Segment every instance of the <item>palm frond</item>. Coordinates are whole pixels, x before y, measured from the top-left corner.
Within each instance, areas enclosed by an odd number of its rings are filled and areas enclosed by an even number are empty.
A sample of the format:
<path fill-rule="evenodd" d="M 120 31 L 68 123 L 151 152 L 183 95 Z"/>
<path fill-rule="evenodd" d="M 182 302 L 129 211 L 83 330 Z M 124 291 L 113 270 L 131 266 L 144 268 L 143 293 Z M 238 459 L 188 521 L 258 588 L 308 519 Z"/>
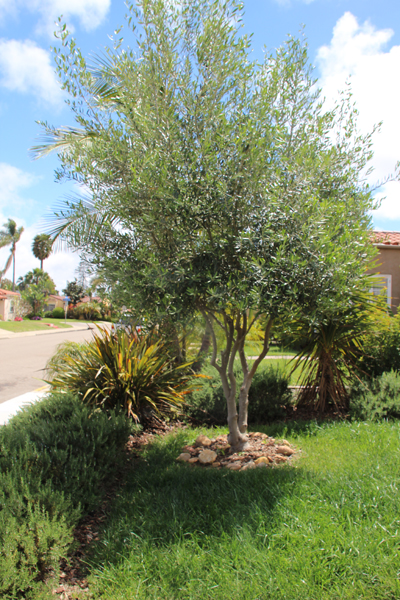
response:
<path fill-rule="evenodd" d="M 120 221 L 119 217 L 104 208 L 100 208 L 91 196 L 87 195 L 70 195 L 54 207 L 54 211 L 43 219 L 41 226 L 51 238 L 54 251 L 58 251 L 67 246 L 77 249 L 85 247 L 98 238 L 106 227 L 113 227 Z"/>
<path fill-rule="evenodd" d="M 62 127 L 57 129 L 52 127 L 45 123 L 39 123 L 46 130 L 38 139 L 43 143 L 30 147 L 29 154 L 32 159 L 36 160 L 53 152 L 67 152 L 71 149 L 73 145 L 78 144 L 85 146 L 89 145 L 99 136 L 99 132 L 95 130 L 72 127 Z"/>

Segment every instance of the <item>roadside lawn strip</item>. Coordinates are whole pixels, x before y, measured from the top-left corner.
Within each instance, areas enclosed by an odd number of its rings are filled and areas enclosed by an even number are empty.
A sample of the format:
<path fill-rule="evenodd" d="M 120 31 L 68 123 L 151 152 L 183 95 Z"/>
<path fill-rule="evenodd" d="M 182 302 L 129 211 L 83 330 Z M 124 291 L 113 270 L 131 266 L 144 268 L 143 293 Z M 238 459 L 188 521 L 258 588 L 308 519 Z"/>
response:
<path fill-rule="evenodd" d="M 76 320 L 67 320 L 67 324 L 61 319 L 44 318 L 39 321 L 32 320 L 14 321 L 0 321 L 0 329 L 7 331 L 16 333 L 52 329 L 54 328 L 49 326 L 50 324 L 60 328 L 70 328 L 73 326 L 68 322 L 87 323 L 92 323 L 92 321 Z"/>

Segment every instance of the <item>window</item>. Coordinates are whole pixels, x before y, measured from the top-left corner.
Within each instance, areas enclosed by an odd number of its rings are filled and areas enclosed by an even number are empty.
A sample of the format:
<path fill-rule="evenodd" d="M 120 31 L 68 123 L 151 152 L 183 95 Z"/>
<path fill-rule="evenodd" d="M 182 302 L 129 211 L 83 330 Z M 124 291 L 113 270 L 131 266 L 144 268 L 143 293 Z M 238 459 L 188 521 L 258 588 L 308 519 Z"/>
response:
<path fill-rule="evenodd" d="M 12 301 L 10 304 L 10 309 L 9 311 L 10 313 L 14 313 L 14 304 Z"/>
<path fill-rule="evenodd" d="M 374 295 L 378 295 L 382 294 L 386 289 L 386 296 L 388 305 L 391 306 L 392 286 L 392 276 L 390 275 L 379 274 L 374 277 L 374 281 L 372 286 L 370 290 Z"/>

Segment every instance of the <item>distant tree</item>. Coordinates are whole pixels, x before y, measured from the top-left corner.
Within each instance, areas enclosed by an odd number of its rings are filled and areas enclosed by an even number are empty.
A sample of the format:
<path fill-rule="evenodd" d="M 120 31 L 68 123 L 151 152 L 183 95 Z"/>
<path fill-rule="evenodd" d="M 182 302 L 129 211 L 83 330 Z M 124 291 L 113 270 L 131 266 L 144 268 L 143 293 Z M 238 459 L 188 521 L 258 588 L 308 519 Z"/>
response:
<path fill-rule="evenodd" d="M 24 230 L 22 226 L 18 228 L 16 223 L 13 219 L 8 219 L 8 222 L 4 224 L 3 228 L 0 232 L 0 248 L 10 246 L 11 250 L 4 269 L 0 273 L 0 283 L 3 276 L 13 263 L 13 271 L 12 290 L 15 291 L 15 260 L 16 246 Z"/>
<path fill-rule="evenodd" d="M 27 286 L 25 290 L 21 292 L 22 299 L 32 307 L 33 315 L 36 316 L 40 315 L 46 303 L 47 296 L 45 292 L 41 286 L 37 284 L 32 284 Z"/>
<path fill-rule="evenodd" d="M 13 282 L 10 279 L 6 278 L 1 279 L 0 277 L 1 281 L 1 283 L 0 287 L 3 289 L 11 291 L 13 286 Z"/>
<path fill-rule="evenodd" d="M 46 234 L 40 234 L 34 237 L 32 247 L 32 251 L 35 257 L 40 260 L 40 269 L 43 270 L 43 261 L 49 257 L 52 251 L 53 240 L 50 235 Z"/>
<path fill-rule="evenodd" d="M 85 293 L 82 285 L 81 285 L 75 280 L 71 282 L 67 282 L 66 288 L 62 290 L 65 295 L 69 297 L 72 304 L 73 304 L 74 308 L 80 300 L 85 296 Z"/>
<path fill-rule="evenodd" d="M 77 268 L 75 271 L 76 277 L 77 282 L 82 286 L 84 290 L 86 290 L 90 276 L 90 267 L 89 263 L 85 260 L 81 259 Z"/>
<path fill-rule="evenodd" d="M 52 294 L 57 294 L 55 283 L 48 273 L 38 268 L 36 268 L 24 275 L 24 277 L 20 277 L 17 282 L 18 289 L 22 292 L 28 287 L 33 284 L 39 286 L 40 289 L 42 289 L 43 293 L 47 295 Z"/>

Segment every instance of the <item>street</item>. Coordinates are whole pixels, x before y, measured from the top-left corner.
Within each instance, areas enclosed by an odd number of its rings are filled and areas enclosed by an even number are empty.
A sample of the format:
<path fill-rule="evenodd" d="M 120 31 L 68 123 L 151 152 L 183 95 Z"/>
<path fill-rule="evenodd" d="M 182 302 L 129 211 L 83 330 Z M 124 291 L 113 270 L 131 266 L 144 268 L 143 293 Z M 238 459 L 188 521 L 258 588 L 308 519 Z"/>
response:
<path fill-rule="evenodd" d="M 39 335 L 0 339 L 0 404 L 25 393 L 33 391 L 45 385 L 42 379 L 45 375 L 43 370 L 48 360 L 54 353 L 58 345 L 64 341 L 69 340 L 79 342 L 91 339 L 92 331 L 88 329 L 70 329 L 58 332 Z"/>

